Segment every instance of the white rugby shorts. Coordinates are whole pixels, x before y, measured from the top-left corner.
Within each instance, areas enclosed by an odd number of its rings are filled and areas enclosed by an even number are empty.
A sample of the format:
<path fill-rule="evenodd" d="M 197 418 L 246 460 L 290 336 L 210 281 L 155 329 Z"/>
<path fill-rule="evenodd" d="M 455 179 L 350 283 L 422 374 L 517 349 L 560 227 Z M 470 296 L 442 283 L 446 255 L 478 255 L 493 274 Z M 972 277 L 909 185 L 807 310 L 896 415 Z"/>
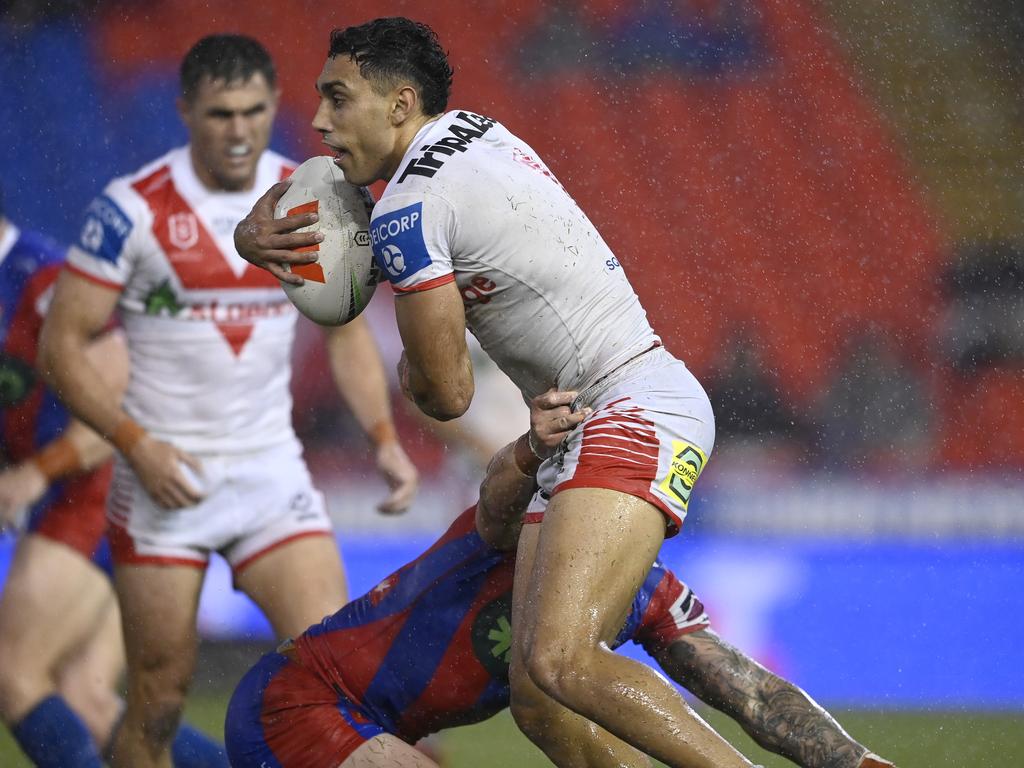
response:
<path fill-rule="evenodd" d="M 524 523 L 540 523 L 551 497 L 571 488 L 598 488 L 622 492 L 648 501 L 665 514 L 668 537 L 678 533 L 686 516 L 693 488 L 713 449 L 715 434 L 713 411 L 706 393 L 684 364 L 659 346 L 630 361 L 579 395 L 573 410 L 588 406 L 594 410 L 566 439 L 557 453 L 543 464 L 538 473 L 539 488 L 527 510 Z"/>
<path fill-rule="evenodd" d="M 333 535 L 323 496 L 314 486 L 297 440 L 282 445 L 242 455 L 200 455 L 202 474 L 186 469 L 186 475 L 205 497 L 195 506 L 172 510 L 162 509 L 152 500 L 126 462 L 118 455 L 108 501 L 111 546 L 115 564 L 153 564 L 206 566 L 212 551 L 223 555 L 236 574 L 260 556 L 289 541 L 311 535 Z"/>

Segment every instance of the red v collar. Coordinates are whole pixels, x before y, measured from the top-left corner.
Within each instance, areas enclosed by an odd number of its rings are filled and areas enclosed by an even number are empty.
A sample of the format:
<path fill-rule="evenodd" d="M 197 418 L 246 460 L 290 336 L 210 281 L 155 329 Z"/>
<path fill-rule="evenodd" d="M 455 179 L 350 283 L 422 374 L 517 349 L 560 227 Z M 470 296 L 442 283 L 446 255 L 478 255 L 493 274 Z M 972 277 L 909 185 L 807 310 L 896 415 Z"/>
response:
<path fill-rule="evenodd" d="M 280 282 L 268 272 L 248 264 L 242 273 L 236 274 L 228 264 L 227 258 L 187 201 L 180 194 L 173 183 L 170 165 L 164 165 L 132 186 L 147 203 L 154 217 L 153 232 L 183 287 L 190 290 L 215 290 L 253 288 L 277 288 Z M 240 355 L 253 330 L 252 320 L 214 322 L 236 356 Z M 292 169 L 285 168 L 281 176 L 285 179 Z"/>

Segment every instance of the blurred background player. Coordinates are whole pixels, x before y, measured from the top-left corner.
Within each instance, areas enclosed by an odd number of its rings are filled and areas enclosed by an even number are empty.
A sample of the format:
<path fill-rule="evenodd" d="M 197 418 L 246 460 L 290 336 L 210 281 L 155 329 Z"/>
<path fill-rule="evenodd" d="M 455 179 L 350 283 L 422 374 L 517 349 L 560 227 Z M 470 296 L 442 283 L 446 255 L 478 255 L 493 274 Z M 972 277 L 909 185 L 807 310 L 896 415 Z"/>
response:
<path fill-rule="evenodd" d="M 262 44 L 244 36 L 220 35 L 200 39 L 182 60 L 179 111 L 191 143 L 168 153 L 132 175 L 114 180 L 88 207 L 78 245 L 70 250 L 43 333 L 42 365 L 71 410 L 119 448 L 109 504 L 116 587 L 124 621 L 128 669 L 127 709 L 113 749 L 113 764 L 135 768 L 169 764 L 168 746 L 180 715 L 196 657 L 196 609 L 210 552 L 221 552 L 233 569 L 235 586 L 255 600 L 280 636 L 294 635 L 345 600 L 345 581 L 322 495 L 314 488 L 291 424 L 290 357 L 296 314 L 275 280 L 241 260 L 230 246 L 233 228 L 266 186 L 287 176 L 293 165 L 267 149 L 279 98 L 274 65 Z M 366 326 L 358 320 L 332 332 L 327 352 L 341 357 L 353 375 L 338 382 L 344 397 L 376 447 L 378 465 L 392 489 L 381 511 L 399 512 L 410 504 L 418 476 L 396 439 L 382 365 Z M 122 410 L 84 354 L 88 339 L 106 324 L 118 307 L 131 354 L 132 373 Z"/>
<path fill-rule="evenodd" d="M 0 528 L 23 529 L 0 601 L 0 715 L 31 762 L 44 768 L 81 768 L 99 766 L 121 714 L 123 703 L 118 693 L 124 662 L 120 617 L 110 579 L 110 553 L 106 538 L 105 507 L 111 472 L 111 446 L 68 414 L 54 393 L 44 387 L 34 368 L 38 336 L 64 256 L 64 249 L 38 234 L 21 231 L 4 217 L 0 198 L 0 369 L 3 375 L 0 439 L 4 469 L 0 473 Z M 86 354 L 100 367 L 110 396 L 119 400 L 129 377 L 127 353 L 120 333 L 107 331 L 90 344 Z M 222 749 L 207 737 L 183 724 L 172 747 L 175 766 L 215 766 L 227 764 Z"/>
<path fill-rule="evenodd" d="M 431 732 L 484 720 L 509 705 L 508 665 L 512 627 L 510 623 L 515 547 L 525 510 L 536 488 L 535 473 L 541 462 L 530 452 L 529 441 L 558 443 L 584 415 L 567 410 L 576 393 L 549 393 L 533 400 L 532 438 L 524 435 L 495 454 L 480 489 L 479 501 L 461 515 L 425 554 L 380 581 L 370 592 L 265 657 L 241 680 L 229 708 L 226 727 L 228 752 L 236 768 L 331 766 L 433 766 L 409 746 Z M 871 754 L 801 690 L 765 669 L 712 632 L 702 602 L 661 563 L 656 562 L 637 596 L 615 645 L 631 640 L 644 646 L 669 676 L 738 721 L 758 743 L 806 768 L 883 768 L 891 764 Z M 517 713 L 517 720 L 556 765 L 586 768 L 650 765 L 646 758 L 551 701 Z"/>

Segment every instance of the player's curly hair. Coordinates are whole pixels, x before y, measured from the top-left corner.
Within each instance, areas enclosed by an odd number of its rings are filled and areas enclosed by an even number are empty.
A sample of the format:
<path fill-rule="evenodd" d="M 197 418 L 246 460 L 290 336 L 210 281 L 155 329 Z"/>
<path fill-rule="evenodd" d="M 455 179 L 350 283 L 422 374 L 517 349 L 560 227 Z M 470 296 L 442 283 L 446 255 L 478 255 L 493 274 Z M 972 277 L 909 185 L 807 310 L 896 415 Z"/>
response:
<path fill-rule="evenodd" d="M 435 115 L 445 111 L 450 93 L 453 75 L 453 71 L 434 31 L 427 25 L 402 17 L 377 18 L 362 25 L 332 30 L 328 58 L 346 54 L 355 60 L 363 77 L 372 82 L 379 91 L 392 86 L 399 80 L 410 80 L 419 90 L 425 115 Z"/>
<path fill-rule="evenodd" d="M 182 61 L 180 72 L 181 96 L 188 101 L 195 96 L 202 78 L 230 83 L 247 81 L 256 74 L 262 74 L 271 89 L 276 85 L 276 70 L 271 56 L 261 43 L 247 36 L 232 34 L 220 34 L 203 37 L 191 48 Z"/>

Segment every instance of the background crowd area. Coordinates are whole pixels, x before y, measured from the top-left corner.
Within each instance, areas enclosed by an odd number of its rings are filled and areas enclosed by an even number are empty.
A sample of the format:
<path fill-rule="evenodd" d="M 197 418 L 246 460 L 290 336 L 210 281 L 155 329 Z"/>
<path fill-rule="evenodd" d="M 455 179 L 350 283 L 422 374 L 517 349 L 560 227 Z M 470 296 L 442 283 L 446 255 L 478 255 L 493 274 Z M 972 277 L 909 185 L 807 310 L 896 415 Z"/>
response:
<path fill-rule="evenodd" d="M 864 741 L 904 766 L 1009 766 L 1024 747 L 1024 361 L 1024 8 L 1012 0 L 637 0 L 436 0 L 432 2 L 243 2 L 239 0 L 128 0 L 97 2 L 0 2 L 0 170 L 10 219 L 68 242 L 76 238 L 82 209 L 110 177 L 131 171 L 186 138 L 174 108 L 180 57 L 204 33 L 235 30 L 259 38 L 276 58 L 284 97 L 272 147 L 298 160 L 322 152 L 310 123 L 329 30 L 382 15 L 407 15 L 431 24 L 449 49 L 455 72 L 452 105 L 493 116 L 531 144 L 591 218 L 617 255 L 663 341 L 704 382 L 715 408 L 719 438 L 681 536 L 666 543 L 665 558 L 703 599 L 719 632 L 836 709 L 858 709 Z M 297 430 L 337 523 L 354 595 L 422 549 L 474 496 L 490 448 L 522 431 L 526 412 L 495 374 L 483 371 L 477 412 L 454 432 L 438 433 L 395 398 L 399 430 L 425 481 L 415 508 L 402 518 L 380 518 L 372 506 L 383 493 L 358 427 L 338 402 L 315 326 L 301 325 L 293 384 Z M 261 643 L 269 632 L 244 600 L 231 594 L 225 569 L 217 565 L 208 580 L 200 622 L 208 640 Z M 400 352 L 388 290 L 382 286 L 368 311 L 390 368 Z M 218 687 L 231 686 L 230 654 L 219 653 L 204 676 L 215 713 Z M 480 744 L 500 744 L 508 719 L 490 725 Z"/>

